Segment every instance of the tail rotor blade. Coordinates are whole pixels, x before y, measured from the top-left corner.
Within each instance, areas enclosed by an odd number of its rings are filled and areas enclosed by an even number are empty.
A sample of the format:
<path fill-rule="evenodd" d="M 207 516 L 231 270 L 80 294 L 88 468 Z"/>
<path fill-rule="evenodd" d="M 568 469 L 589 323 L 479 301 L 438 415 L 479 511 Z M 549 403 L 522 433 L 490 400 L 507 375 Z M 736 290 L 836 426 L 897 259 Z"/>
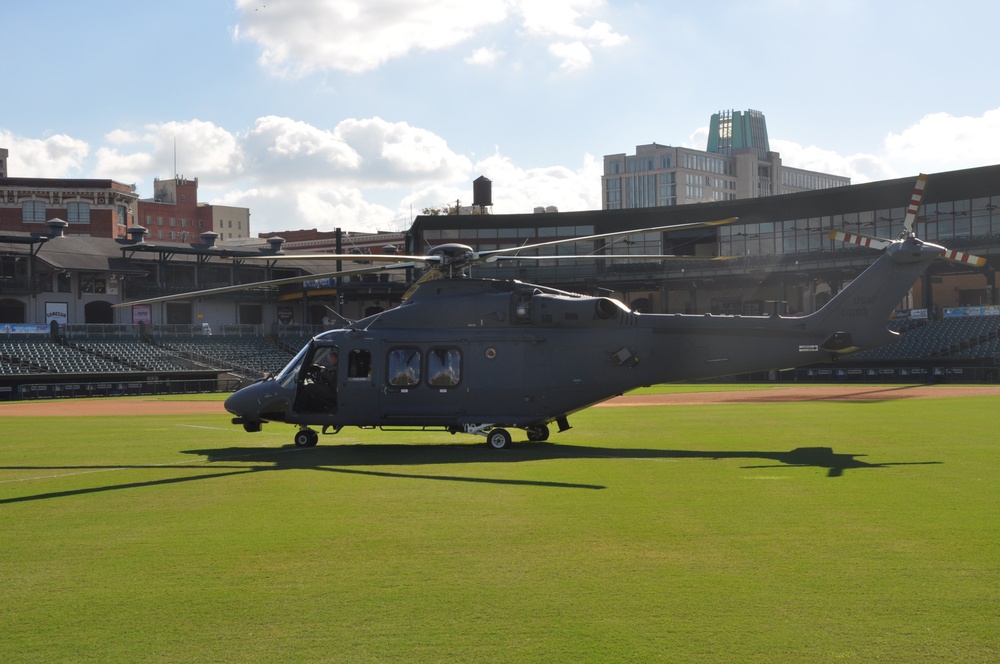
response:
<path fill-rule="evenodd" d="M 913 193 L 904 218 L 903 226 L 905 235 L 909 236 L 914 234 L 914 225 L 915 219 L 920 207 L 926 183 L 926 175 L 921 172 L 918 177 Z"/>
<path fill-rule="evenodd" d="M 947 250 L 940 258 L 961 264 L 970 265 L 977 267 L 981 267 L 986 264 L 986 259 L 982 257 L 977 256 L 964 252 L 952 250 Z"/>
<path fill-rule="evenodd" d="M 828 234 L 829 238 L 849 243 L 853 243 L 868 248 L 879 250 L 884 249 L 892 243 L 888 240 L 871 236 L 838 231 L 833 231 Z"/>

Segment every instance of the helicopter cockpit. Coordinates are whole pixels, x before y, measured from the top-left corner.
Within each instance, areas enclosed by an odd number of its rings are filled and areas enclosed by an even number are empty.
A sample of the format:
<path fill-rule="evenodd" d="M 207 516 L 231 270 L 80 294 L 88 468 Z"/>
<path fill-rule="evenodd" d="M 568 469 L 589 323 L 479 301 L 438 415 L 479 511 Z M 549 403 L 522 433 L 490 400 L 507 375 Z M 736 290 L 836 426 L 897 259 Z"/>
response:
<path fill-rule="evenodd" d="M 301 366 L 297 372 L 293 370 L 297 384 L 296 396 L 293 411 L 305 413 L 332 413 L 337 411 L 337 393 L 339 362 L 339 350 L 336 345 L 316 340 L 308 346 Z"/>

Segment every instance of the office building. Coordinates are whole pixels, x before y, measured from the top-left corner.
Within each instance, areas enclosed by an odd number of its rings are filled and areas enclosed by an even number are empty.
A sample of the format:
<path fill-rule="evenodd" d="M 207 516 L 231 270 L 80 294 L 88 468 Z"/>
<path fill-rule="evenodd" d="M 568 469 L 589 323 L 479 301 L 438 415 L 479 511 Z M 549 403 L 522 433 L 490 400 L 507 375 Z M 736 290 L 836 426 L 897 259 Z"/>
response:
<path fill-rule="evenodd" d="M 790 167 L 783 164 L 779 154 L 770 150 L 765 117 L 760 111 L 721 111 L 712 115 L 706 151 L 656 144 L 638 145 L 634 156 L 623 153 L 605 156 L 602 180 L 602 209 L 609 210 L 658 207 L 755 198 L 850 185 L 850 178 Z"/>

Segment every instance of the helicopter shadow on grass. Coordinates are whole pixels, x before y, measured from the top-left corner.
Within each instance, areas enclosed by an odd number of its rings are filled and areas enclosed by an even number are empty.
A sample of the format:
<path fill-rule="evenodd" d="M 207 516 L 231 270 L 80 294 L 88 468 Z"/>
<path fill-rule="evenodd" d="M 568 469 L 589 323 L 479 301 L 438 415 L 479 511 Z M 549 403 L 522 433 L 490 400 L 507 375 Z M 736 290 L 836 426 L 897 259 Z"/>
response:
<path fill-rule="evenodd" d="M 631 449 L 526 442 L 517 444 L 513 449 L 498 451 L 480 445 L 458 444 L 408 445 L 391 444 L 322 446 L 311 448 L 284 447 L 280 448 L 232 447 L 183 451 L 204 458 L 188 464 L 60 466 L 4 466 L 0 470 L 17 471 L 69 471 L 66 476 L 128 470 L 183 471 L 210 469 L 214 472 L 55 491 L 0 499 L 0 506 L 23 502 L 84 495 L 128 489 L 137 489 L 282 470 L 302 469 L 375 477 L 494 484 L 547 488 L 601 490 L 608 487 L 597 484 L 467 476 L 448 474 L 414 473 L 372 469 L 379 466 L 436 466 L 452 464 L 507 464 L 548 460 L 575 459 L 605 459 L 698 460 L 753 459 L 776 462 L 772 464 L 741 466 L 745 469 L 792 467 L 821 468 L 827 470 L 826 477 L 841 477 L 845 470 L 874 469 L 905 465 L 936 465 L 939 461 L 870 463 L 857 458 L 866 455 L 835 453 L 830 447 L 801 447 L 786 452 Z"/>
<path fill-rule="evenodd" d="M 581 446 L 542 442 L 525 442 L 503 451 L 493 450 L 481 445 L 456 444 L 408 445 L 389 444 L 367 445 L 363 444 L 322 446 L 302 449 L 289 446 L 277 449 L 246 448 L 236 447 L 201 450 L 190 450 L 185 453 L 204 455 L 207 462 L 240 460 L 272 463 L 275 469 L 294 468 L 391 477 L 533 485 L 572 488 L 603 489 L 600 485 L 476 478 L 391 472 L 356 468 L 351 466 L 396 466 L 489 463 L 505 464 L 547 460 L 574 459 L 642 459 L 665 460 L 696 459 L 712 460 L 733 459 L 773 460 L 774 464 L 741 466 L 745 469 L 788 467 L 807 467 L 827 469 L 827 477 L 841 477 L 845 470 L 882 468 L 904 465 L 937 465 L 939 461 L 870 463 L 859 458 L 867 455 L 838 453 L 829 447 L 801 447 L 786 451 L 716 451 L 637 449 Z"/>

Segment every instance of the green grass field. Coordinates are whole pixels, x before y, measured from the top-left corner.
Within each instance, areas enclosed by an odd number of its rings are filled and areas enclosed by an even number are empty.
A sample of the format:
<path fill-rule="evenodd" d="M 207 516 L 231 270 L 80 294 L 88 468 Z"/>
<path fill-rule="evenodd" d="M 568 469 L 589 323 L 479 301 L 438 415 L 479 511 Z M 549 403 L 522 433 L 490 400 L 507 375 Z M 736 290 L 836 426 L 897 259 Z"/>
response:
<path fill-rule="evenodd" d="M 0 656 L 3 662 L 366 661 L 983 662 L 1000 660 L 1000 450 L 994 420 L 1000 398 L 977 397 L 904 401 L 594 408 L 570 418 L 574 428 L 545 443 L 492 452 L 468 436 L 347 430 L 311 449 L 290 448 L 292 427 L 269 425 L 261 434 L 247 434 L 219 416 L 41 418 L 0 415 Z"/>

